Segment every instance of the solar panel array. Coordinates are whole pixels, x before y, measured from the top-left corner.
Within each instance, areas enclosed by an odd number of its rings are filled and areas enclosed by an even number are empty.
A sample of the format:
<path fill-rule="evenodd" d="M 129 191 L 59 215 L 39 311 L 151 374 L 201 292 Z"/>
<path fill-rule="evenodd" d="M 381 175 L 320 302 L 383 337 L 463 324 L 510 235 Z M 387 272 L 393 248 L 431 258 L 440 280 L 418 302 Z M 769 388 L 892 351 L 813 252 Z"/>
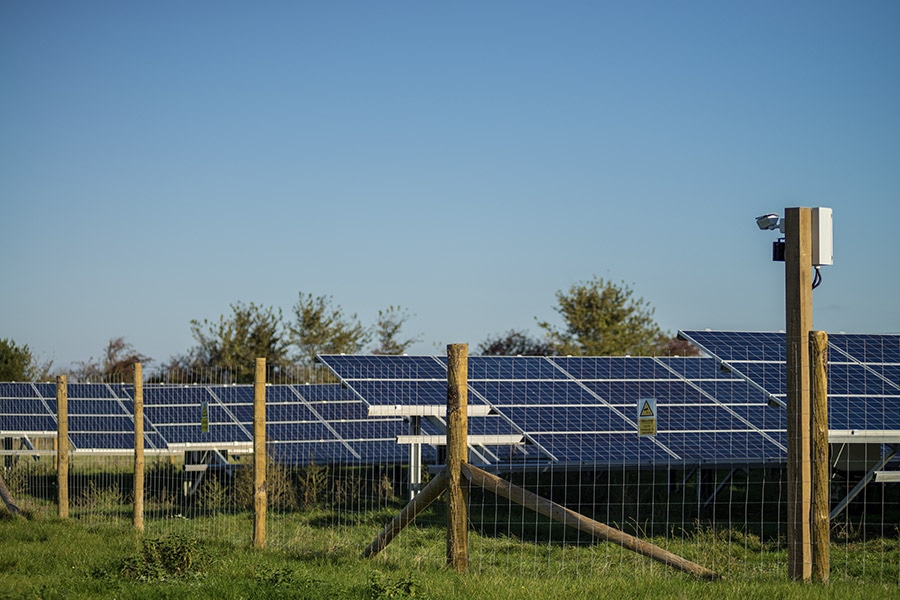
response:
<path fill-rule="evenodd" d="M 828 366 L 829 430 L 884 431 L 900 431 L 900 335 L 841 334 L 837 333 L 828 335 L 829 347 Z M 734 373 L 745 378 L 766 391 L 773 400 L 783 405 L 786 401 L 786 339 L 784 333 L 729 332 L 715 331 L 684 331 L 679 334 L 709 354 Z"/>
<path fill-rule="evenodd" d="M 353 392 L 338 384 L 267 386 L 267 435 L 269 450 L 275 460 L 294 464 L 381 460 L 398 462 L 409 453 L 396 445 L 396 436 L 408 430 L 400 417 L 369 417 L 365 405 Z M 149 453 L 200 449 L 249 450 L 252 443 L 253 387 L 246 385 L 148 385 L 144 387 L 145 447 Z M 127 452 L 134 448 L 133 386 L 123 385 L 71 383 L 67 386 L 69 439 L 74 452 Z M 0 437 L 51 437 L 57 432 L 56 385 L 44 383 L 0 383 Z M 206 426 L 202 422 L 205 408 Z"/>
<path fill-rule="evenodd" d="M 786 456 L 785 391 L 785 342 L 783 333 L 688 331 L 679 333 L 709 355 L 702 357 L 472 357 L 468 358 L 469 405 L 482 408 L 487 416 L 469 417 L 469 436 L 502 436 L 522 443 L 479 442 L 472 447 L 472 462 L 499 465 L 782 464 Z M 446 422 L 438 409 L 446 405 L 447 363 L 443 356 L 324 355 L 319 360 L 339 378 L 342 384 L 267 385 L 267 437 L 270 454 L 279 462 L 296 464 L 348 462 L 405 464 L 410 458 L 410 448 L 398 443 L 398 436 L 413 434 L 439 436 L 446 433 Z M 252 385 L 148 385 L 144 387 L 145 445 L 149 453 L 201 448 L 249 449 L 252 441 Z M 900 430 L 900 337 L 834 334 L 829 337 L 830 430 Z M 69 384 L 69 437 L 76 451 L 128 452 L 133 446 L 133 389 L 131 385 Z M 0 383 L 0 437 L 52 436 L 56 430 L 55 384 Z M 657 402 L 657 435 L 637 436 L 637 403 L 650 397 Z M 439 461 L 440 445 L 426 442 L 421 448 L 425 462 Z M 208 427 L 201 425 L 205 408 Z"/>
<path fill-rule="evenodd" d="M 482 455 L 495 465 L 543 463 L 551 465 L 676 463 L 681 464 L 783 462 L 786 451 L 784 413 L 768 405 L 766 395 L 743 379 L 720 369 L 717 361 L 708 358 L 562 357 L 470 357 L 468 362 L 469 406 L 486 405 L 492 409 L 491 417 L 468 418 L 470 435 L 521 433 L 526 443 L 520 446 L 490 446 Z M 397 357 L 325 355 L 319 359 L 369 405 L 445 405 L 447 368 L 445 357 Z M 652 437 L 637 436 L 637 401 L 654 397 L 657 406 L 658 434 Z M 441 434 L 441 422 L 433 418 L 426 433 Z"/>

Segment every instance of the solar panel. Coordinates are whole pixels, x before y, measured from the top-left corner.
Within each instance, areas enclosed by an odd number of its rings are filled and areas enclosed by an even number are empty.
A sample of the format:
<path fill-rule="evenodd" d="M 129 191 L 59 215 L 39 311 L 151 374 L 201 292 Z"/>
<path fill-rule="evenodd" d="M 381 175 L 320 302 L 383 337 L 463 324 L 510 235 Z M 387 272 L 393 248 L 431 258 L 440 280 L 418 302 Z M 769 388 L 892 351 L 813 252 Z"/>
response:
<path fill-rule="evenodd" d="M 828 411 L 829 429 L 833 431 L 857 431 L 860 441 L 864 441 L 866 431 L 900 431 L 900 335 L 841 334 L 829 334 L 828 379 Z M 730 332 L 712 331 L 683 331 L 678 334 L 693 343 L 720 362 L 725 368 L 768 392 L 775 399 L 786 400 L 786 342 L 784 333 Z"/>
<path fill-rule="evenodd" d="M 596 463 L 610 464 L 666 461 L 684 463 L 733 460 L 782 461 L 786 450 L 782 434 L 769 432 L 783 423 L 780 413 L 766 404 L 766 398 L 742 378 L 720 369 L 716 360 L 692 357 L 671 359 L 635 357 L 469 357 L 469 403 L 493 406 L 493 418 L 469 418 L 469 432 L 522 432 L 527 442 L 521 449 L 495 449 L 496 459 L 517 462 L 545 461 L 551 464 Z M 392 357 L 390 368 L 380 366 L 380 356 L 323 356 L 319 359 L 361 398 L 370 404 L 441 405 L 446 403 L 446 376 L 436 379 L 420 365 L 445 362 L 444 357 Z M 656 398 L 660 431 L 655 438 L 638 437 L 635 410 L 639 398 Z M 739 456 L 735 457 L 724 440 L 734 440 Z M 736 395 L 723 400 L 716 394 L 724 391 Z M 415 372 L 428 373 L 416 381 Z M 395 377 L 397 372 L 404 373 L 402 380 Z"/>

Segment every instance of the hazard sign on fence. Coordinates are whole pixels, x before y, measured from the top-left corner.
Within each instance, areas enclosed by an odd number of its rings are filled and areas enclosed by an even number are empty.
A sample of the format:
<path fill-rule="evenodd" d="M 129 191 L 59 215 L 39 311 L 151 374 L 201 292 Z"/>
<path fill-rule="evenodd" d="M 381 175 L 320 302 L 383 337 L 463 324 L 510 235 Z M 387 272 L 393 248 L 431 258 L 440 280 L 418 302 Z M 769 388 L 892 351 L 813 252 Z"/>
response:
<path fill-rule="evenodd" d="M 637 410 L 638 436 L 654 436 L 657 432 L 657 423 L 656 398 L 644 398 L 637 401 Z"/>
<path fill-rule="evenodd" d="M 202 401 L 201 404 L 200 420 L 201 432 L 205 433 L 209 433 L 209 422 L 208 401 Z"/>

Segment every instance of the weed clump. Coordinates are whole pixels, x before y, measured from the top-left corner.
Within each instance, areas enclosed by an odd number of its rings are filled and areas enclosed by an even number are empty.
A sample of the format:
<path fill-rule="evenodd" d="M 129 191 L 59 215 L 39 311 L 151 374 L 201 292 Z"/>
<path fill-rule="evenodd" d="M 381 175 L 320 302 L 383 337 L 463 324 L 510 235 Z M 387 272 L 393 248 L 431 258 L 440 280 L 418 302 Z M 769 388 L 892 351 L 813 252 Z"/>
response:
<path fill-rule="evenodd" d="M 383 573 L 379 571 L 374 571 L 370 576 L 368 582 L 367 597 L 371 600 L 380 600 L 405 598 L 422 597 L 418 592 L 418 588 L 413 579 L 409 576 L 394 580 L 390 579 Z"/>
<path fill-rule="evenodd" d="M 200 575 L 209 559 L 207 553 L 197 540 L 181 535 L 142 540 L 141 546 L 134 556 L 126 558 L 120 572 L 123 577 L 140 581 L 162 581 Z"/>

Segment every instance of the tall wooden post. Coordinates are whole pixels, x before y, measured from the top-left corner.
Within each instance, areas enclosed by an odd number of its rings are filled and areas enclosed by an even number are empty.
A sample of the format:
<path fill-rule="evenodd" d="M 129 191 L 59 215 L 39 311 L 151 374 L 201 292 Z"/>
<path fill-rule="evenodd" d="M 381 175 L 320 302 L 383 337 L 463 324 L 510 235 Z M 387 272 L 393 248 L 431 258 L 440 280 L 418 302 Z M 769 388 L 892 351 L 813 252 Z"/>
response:
<path fill-rule="evenodd" d="M 58 426 L 57 433 L 57 469 L 58 491 L 58 515 L 60 519 L 67 519 L 69 515 L 69 491 L 68 486 L 69 464 L 68 418 L 67 405 L 67 380 L 66 375 L 58 375 L 56 387 L 57 417 Z"/>
<path fill-rule="evenodd" d="M 266 511 L 267 507 L 266 456 L 266 426 L 265 403 L 266 369 L 266 358 L 257 358 L 255 367 L 253 429 L 254 469 L 254 513 L 253 546 L 259 549 L 264 549 L 266 545 Z"/>
<path fill-rule="evenodd" d="M 141 363 L 135 363 L 134 368 L 134 487 L 133 527 L 142 534 L 145 530 L 144 519 L 144 497 L 145 475 L 144 450 L 144 424 L 143 401 L 143 380 Z"/>
<path fill-rule="evenodd" d="M 446 471 L 448 476 L 447 488 L 448 502 L 447 547 L 447 562 L 457 573 L 466 573 L 468 566 L 468 543 L 467 538 L 468 524 L 466 496 L 462 480 L 462 464 L 467 462 L 467 358 L 468 348 L 467 344 L 452 344 L 447 347 L 448 353 L 447 422 L 448 426 Z"/>
<path fill-rule="evenodd" d="M 812 571 L 811 526 L 811 500 L 812 482 L 810 450 L 811 446 L 811 425 L 809 351 L 808 342 L 812 321 L 811 208 L 786 208 L 785 213 L 785 270 L 787 366 L 787 441 L 788 448 L 787 464 L 787 517 L 788 573 L 791 579 L 809 581 Z"/>
<path fill-rule="evenodd" d="M 813 577 L 820 582 L 827 583 L 830 576 L 830 503 L 829 499 L 830 469 L 828 439 L 828 407 L 827 384 L 828 336 L 825 331 L 816 331 L 810 333 L 811 373 L 813 394 L 812 409 L 812 449 L 811 447 L 813 480 L 812 517 L 812 543 Z"/>

